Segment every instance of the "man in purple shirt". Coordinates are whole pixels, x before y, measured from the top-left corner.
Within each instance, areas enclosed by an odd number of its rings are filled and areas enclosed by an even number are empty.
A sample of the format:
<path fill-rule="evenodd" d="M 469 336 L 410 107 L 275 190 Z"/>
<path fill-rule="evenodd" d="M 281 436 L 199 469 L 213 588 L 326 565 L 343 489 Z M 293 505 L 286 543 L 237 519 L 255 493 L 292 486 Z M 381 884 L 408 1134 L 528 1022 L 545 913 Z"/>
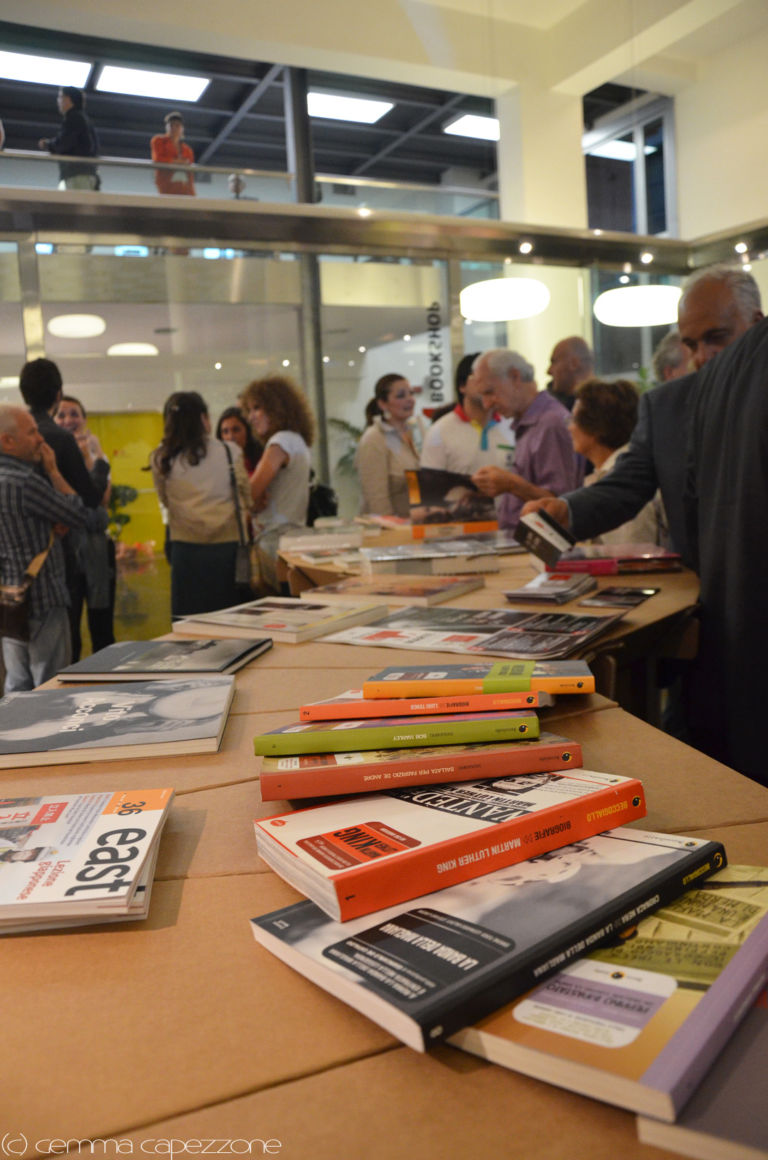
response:
<path fill-rule="evenodd" d="M 569 411 L 548 392 L 539 392 L 534 379 L 534 368 L 516 351 L 497 349 L 483 353 L 474 364 L 470 385 L 473 393 L 481 396 L 486 407 L 494 406 L 503 416 L 512 418 L 516 439 L 514 472 L 493 466 L 481 467 L 472 478 L 478 489 L 486 495 L 501 496 L 498 512 L 500 528 L 514 528 L 518 522 L 522 506 L 526 501 L 560 494 L 581 483 L 584 470 L 583 462 L 574 452 L 567 425 L 570 418 Z"/>

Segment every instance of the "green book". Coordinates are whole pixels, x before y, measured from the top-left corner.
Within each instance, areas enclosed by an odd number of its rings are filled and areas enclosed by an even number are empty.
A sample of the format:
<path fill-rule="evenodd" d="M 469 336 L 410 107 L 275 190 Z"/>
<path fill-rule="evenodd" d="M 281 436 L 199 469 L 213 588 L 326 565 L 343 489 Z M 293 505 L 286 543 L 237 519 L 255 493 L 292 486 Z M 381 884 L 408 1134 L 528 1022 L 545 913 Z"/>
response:
<path fill-rule="evenodd" d="M 294 723 L 258 736 L 254 740 L 255 753 L 262 756 L 291 755 L 314 753 L 355 752 L 369 750 L 464 744 L 481 742 L 527 740 L 539 738 L 539 720 L 534 710 L 513 711 L 446 714 L 423 717 L 393 717 L 334 722 Z"/>
<path fill-rule="evenodd" d="M 443 696 L 536 690 L 552 693 L 583 693 L 595 691 L 594 678 L 586 662 L 580 660 L 541 661 L 508 660 L 493 663 L 441 664 L 387 667 L 363 683 L 364 698 L 378 699 L 396 697 Z"/>

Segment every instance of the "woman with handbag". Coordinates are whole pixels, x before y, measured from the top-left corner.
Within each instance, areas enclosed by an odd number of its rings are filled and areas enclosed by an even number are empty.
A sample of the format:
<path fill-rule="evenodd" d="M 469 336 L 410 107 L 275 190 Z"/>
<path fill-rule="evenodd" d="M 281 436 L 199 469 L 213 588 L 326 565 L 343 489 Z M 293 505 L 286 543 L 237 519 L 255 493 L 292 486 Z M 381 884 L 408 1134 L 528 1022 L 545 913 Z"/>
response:
<path fill-rule="evenodd" d="M 298 386 L 286 376 L 275 374 L 253 382 L 243 392 L 241 402 L 256 437 L 264 446 L 263 454 L 250 480 L 251 499 L 254 512 L 254 533 L 260 577 L 259 587 L 262 594 L 280 592 L 276 571 L 278 542 L 282 534 L 306 527 L 310 480 L 310 448 L 314 435 L 314 419 L 306 398 Z"/>
<path fill-rule="evenodd" d="M 167 510 L 170 536 L 171 590 L 171 613 L 174 618 L 212 611 L 237 604 L 242 594 L 237 587 L 236 572 L 245 514 L 250 505 L 248 480 L 239 448 L 216 440 L 212 435 L 207 406 L 198 392 L 176 392 L 169 397 L 164 408 L 165 424 L 163 440 L 150 457 L 153 479 L 160 501 Z"/>

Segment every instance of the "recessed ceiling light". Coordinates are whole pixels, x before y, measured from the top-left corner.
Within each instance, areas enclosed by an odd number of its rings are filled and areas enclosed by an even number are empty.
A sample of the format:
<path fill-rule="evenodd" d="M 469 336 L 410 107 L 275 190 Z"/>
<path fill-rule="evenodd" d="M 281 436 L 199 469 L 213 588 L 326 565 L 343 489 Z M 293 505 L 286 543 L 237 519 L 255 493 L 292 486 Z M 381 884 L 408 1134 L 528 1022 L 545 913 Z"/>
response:
<path fill-rule="evenodd" d="M 85 86 L 92 68 L 91 62 L 4 51 L 0 51 L 0 75 L 5 79 L 56 86 L 73 86 L 81 89 Z"/>
<path fill-rule="evenodd" d="M 654 259 L 654 255 L 647 251 L 640 254 L 640 261 L 644 264 L 649 265 Z"/>
<path fill-rule="evenodd" d="M 50 319 L 47 325 L 48 332 L 56 337 L 67 338 L 78 338 L 95 337 L 103 334 L 106 329 L 106 322 L 101 316 L 90 314 L 74 314 L 69 314 L 56 316 Z"/>
<path fill-rule="evenodd" d="M 740 242 L 734 245 L 735 252 L 742 254 L 748 252 L 748 245 L 744 242 Z"/>
<path fill-rule="evenodd" d="M 395 106 L 392 102 L 353 97 L 316 91 L 310 91 L 307 96 L 307 108 L 310 116 L 324 119 L 341 120 L 369 124 L 376 123 Z"/>
<path fill-rule="evenodd" d="M 630 278 L 628 274 L 623 274 L 618 278 L 619 283 L 624 285 L 629 284 Z"/>
<path fill-rule="evenodd" d="M 218 371 L 222 369 L 222 363 L 217 361 L 214 365 L 214 369 Z"/>
<path fill-rule="evenodd" d="M 358 215 L 364 218 L 370 217 L 372 213 L 371 209 L 367 207 L 359 207 L 357 211 Z"/>
<path fill-rule="evenodd" d="M 284 359 L 281 364 L 284 368 L 288 368 L 290 365 L 290 360 L 288 359 Z"/>
<path fill-rule="evenodd" d="M 499 118 L 472 114 L 464 114 L 443 125 L 443 132 L 447 134 L 492 141 L 499 141 L 500 135 Z"/>
<path fill-rule="evenodd" d="M 518 248 L 521 254 L 527 254 L 531 253 L 534 247 L 532 243 L 528 241 L 523 241 L 525 242 L 521 242 Z"/>
<path fill-rule="evenodd" d="M 323 356 L 322 361 L 324 364 L 328 364 L 330 361 L 330 357 L 328 356 Z"/>
<path fill-rule="evenodd" d="M 95 86 L 96 90 L 100 91 L 156 98 L 175 101 L 196 102 L 211 82 L 208 77 L 169 73 L 151 70 L 117 67 L 108 64 L 102 68 Z"/>
<path fill-rule="evenodd" d="M 159 349 L 153 344 L 145 342 L 123 342 L 111 345 L 106 352 L 108 356 L 117 357 L 154 356 L 159 355 Z"/>
<path fill-rule="evenodd" d="M 411 342 L 412 336 L 409 334 L 404 334 L 403 337 L 403 341 L 407 342 Z"/>

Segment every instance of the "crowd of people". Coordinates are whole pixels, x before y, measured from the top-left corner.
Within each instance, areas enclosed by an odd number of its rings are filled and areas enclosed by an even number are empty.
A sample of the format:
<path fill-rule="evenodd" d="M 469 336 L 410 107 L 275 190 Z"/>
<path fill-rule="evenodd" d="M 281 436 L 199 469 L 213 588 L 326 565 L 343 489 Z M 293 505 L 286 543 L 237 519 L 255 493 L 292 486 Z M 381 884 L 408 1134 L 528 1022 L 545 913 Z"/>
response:
<path fill-rule="evenodd" d="M 760 662 L 764 618 L 756 600 L 763 529 L 754 515 L 764 498 L 762 383 L 766 331 L 757 283 L 742 267 L 714 266 L 689 277 L 679 301 L 678 324 L 654 352 L 657 385 L 641 394 L 630 381 L 596 379 L 591 351 L 578 336 L 559 340 L 551 353 L 549 389 L 538 390 L 532 364 L 519 352 L 500 348 L 467 355 L 456 369 L 456 401 L 434 416 L 431 427 L 416 412 L 415 391 L 405 375 L 392 371 L 376 381 L 356 455 L 361 513 L 408 518 L 407 471 L 424 465 L 468 475 L 478 491 L 495 499 L 499 526 L 513 529 L 524 512 L 544 508 L 581 541 L 656 543 L 675 550 L 702 578 L 702 662 L 685 675 L 682 698 L 688 739 L 752 776 L 763 779 L 757 697 L 737 677 L 746 637 L 755 666 Z M 194 391 L 176 391 L 165 403 L 163 439 L 150 458 L 154 484 L 167 521 L 173 617 L 230 606 L 253 595 L 279 591 L 276 567 L 279 535 L 307 524 L 315 420 L 302 389 L 288 378 L 274 373 L 247 385 L 237 403 L 222 411 L 214 432 L 205 400 Z M 19 386 L 27 408 L 0 406 L 0 565 L 3 585 L 19 585 L 31 560 L 44 561 L 30 589 L 30 639 L 2 638 L 7 691 L 34 687 L 80 653 L 80 616 L 85 603 L 94 650 L 112 642 L 115 586 L 114 548 L 105 531 L 111 471 L 78 398 L 65 394 L 57 365 L 42 357 L 24 365 Z M 244 586 L 236 564 L 245 546 L 255 573 Z M 717 697 L 728 703 L 738 696 L 741 713 L 715 713 Z M 742 726 L 744 696 L 754 699 L 751 731 Z"/>

